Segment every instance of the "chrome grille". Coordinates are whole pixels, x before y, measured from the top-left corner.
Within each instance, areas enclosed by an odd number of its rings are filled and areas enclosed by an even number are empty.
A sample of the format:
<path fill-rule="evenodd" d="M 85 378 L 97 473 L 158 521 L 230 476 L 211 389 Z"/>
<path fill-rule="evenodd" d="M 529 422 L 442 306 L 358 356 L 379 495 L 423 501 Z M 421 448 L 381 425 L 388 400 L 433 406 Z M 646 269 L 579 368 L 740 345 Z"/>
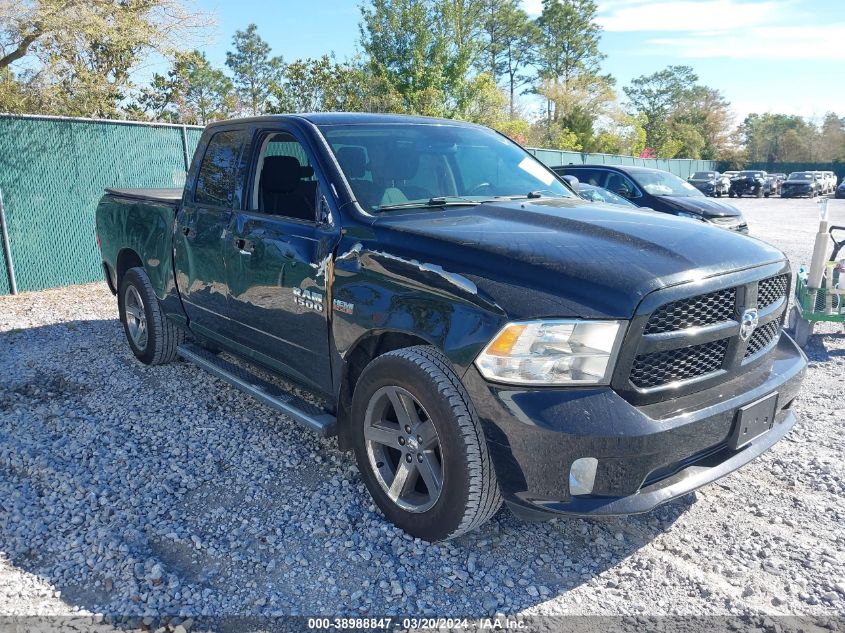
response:
<path fill-rule="evenodd" d="M 780 321 L 772 321 L 756 329 L 749 340 L 747 349 L 744 357 L 748 358 L 756 354 L 773 342 L 778 335 L 780 330 Z"/>
<path fill-rule="evenodd" d="M 727 339 L 700 345 L 636 356 L 631 373 L 631 382 L 640 389 L 647 389 L 674 382 L 686 380 L 711 373 L 721 368 L 727 349 Z"/>
<path fill-rule="evenodd" d="M 734 319 L 736 291 L 734 288 L 730 288 L 666 304 L 653 313 L 646 326 L 645 333 L 652 334 L 675 331 L 692 327 L 710 325 Z"/>

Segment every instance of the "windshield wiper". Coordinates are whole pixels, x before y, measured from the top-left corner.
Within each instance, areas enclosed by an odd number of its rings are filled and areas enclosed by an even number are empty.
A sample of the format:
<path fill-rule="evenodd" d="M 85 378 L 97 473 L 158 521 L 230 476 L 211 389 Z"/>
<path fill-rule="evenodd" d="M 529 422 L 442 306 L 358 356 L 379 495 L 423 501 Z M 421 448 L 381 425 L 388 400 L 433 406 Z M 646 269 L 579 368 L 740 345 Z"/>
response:
<path fill-rule="evenodd" d="M 478 200 L 473 200 L 456 196 L 438 196 L 430 198 L 427 202 L 419 201 L 386 205 L 382 205 L 375 208 L 379 211 L 381 211 L 415 208 L 440 208 L 452 206 L 476 206 L 480 204 Z"/>
<path fill-rule="evenodd" d="M 510 200 L 529 199 L 540 199 L 545 195 L 556 198 L 566 198 L 567 196 L 556 193 L 551 190 L 546 189 L 542 190 L 537 190 L 531 191 L 524 195 L 496 196 L 496 199 L 506 199 Z"/>

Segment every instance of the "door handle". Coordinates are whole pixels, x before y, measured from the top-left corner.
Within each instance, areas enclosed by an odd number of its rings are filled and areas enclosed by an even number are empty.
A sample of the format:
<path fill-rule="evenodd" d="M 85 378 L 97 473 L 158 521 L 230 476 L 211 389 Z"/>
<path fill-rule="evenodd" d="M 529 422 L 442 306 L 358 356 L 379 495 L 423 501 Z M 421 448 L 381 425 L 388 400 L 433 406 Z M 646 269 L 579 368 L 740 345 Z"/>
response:
<path fill-rule="evenodd" d="M 196 230 L 189 226 L 186 226 L 182 228 L 182 232 L 184 236 L 190 239 L 196 236 Z"/>

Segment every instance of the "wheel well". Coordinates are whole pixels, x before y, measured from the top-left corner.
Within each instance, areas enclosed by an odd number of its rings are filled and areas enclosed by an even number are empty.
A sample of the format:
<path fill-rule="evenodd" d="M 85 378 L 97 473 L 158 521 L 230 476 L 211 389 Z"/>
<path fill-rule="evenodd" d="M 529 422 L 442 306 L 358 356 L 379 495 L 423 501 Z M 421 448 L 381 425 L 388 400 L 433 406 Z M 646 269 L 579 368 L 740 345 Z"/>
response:
<path fill-rule="evenodd" d="M 116 288 L 119 289 L 124 274 L 130 269 L 134 267 L 143 267 L 143 263 L 139 255 L 134 251 L 130 249 L 123 249 L 119 254 L 116 263 Z"/>
<path fill-rule="evenodd" d="M 379 356 L 394 350 L 421 345 L 429 345 L 429 342 L 416 335 L 400 332 L 385 332 L 378 334 L 374 334 L 358 342 L 346 356 L 345 371 L 341 384 L 338 405 L 338 435 L 339 445 L 342 450 L 347 450 L 351 448 L 349 438 L 347 433 L 352 401 L 355 385 L 366 367 L 370 362 Z"/>

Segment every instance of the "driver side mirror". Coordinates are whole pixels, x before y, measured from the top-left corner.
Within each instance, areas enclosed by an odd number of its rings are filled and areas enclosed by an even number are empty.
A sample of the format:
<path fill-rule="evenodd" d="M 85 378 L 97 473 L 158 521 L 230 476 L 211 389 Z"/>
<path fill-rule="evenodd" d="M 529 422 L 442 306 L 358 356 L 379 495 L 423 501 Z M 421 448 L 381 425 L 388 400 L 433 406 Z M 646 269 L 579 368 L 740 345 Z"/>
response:
<path fill-rule="evenodd" d="M 569 185 L 573 190 L 573 191 L 577 193 L 579 189 L 579 180 L 575 176 L 569 175 L 564 175 L 563 178 Z"/>

